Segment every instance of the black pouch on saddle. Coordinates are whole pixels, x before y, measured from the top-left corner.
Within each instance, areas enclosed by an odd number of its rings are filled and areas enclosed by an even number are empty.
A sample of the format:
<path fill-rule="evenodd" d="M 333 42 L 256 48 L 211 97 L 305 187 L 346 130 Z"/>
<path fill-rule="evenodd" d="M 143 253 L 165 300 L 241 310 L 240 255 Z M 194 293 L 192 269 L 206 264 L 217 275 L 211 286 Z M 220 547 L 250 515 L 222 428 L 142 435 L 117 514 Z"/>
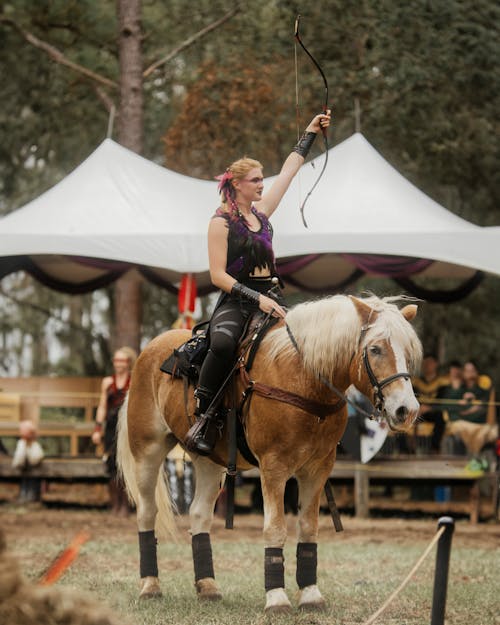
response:
<path fill-rule="evenodd" d="M 181 378 L 184 377 L 194 381 L 198 379 L 200 368 L 207 353 L 209 348 L 209 321 L 195 325 L 192 331 L 192 337 L 173 352 L 161 365 L 160 370 L 173 376 Z"/>

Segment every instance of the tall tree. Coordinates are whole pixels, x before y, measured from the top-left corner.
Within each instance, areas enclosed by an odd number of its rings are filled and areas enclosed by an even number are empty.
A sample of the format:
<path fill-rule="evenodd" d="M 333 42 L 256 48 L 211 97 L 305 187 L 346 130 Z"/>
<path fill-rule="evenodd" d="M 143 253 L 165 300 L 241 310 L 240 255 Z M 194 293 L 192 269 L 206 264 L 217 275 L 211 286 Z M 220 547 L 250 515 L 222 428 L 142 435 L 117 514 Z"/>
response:
<path fill-rule="evenodd" d="M 120 103 L 118 120 L 119 124 L 118 139 L 121 144 L 137 153 L 141 154 L 143 149 L 143 88 L 142 75 L 143 69 L 141 43 L 143 34 L 141 28 L 141 0 L 117 0 L 120 71 Z M 115 317 L 113 349 L 117 349 L 121 346 L 128 345 L 139 351 L 142 314 L 141 276 L 135 271 L 129 271 L 115 283 Z"/>

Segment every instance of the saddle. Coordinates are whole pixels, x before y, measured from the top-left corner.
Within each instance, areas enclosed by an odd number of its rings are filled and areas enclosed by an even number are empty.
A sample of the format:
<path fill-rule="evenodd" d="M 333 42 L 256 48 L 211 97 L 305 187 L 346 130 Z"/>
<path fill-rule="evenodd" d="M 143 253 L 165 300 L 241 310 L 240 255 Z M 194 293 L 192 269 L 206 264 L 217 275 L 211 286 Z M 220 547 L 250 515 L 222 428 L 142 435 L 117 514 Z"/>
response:
<path fill-rule="evenodd" d="M 175 377 L 185 379 L 191 384 L 195 385 L 198 379 L 201 366 L 209 348 L 209 321 L 198 324 L 192 328 L 192 337 L 176 349 L 174 349 L 171 355 L 160 365 L 160 370 Z"/>
<path fill-rule="evenodd" d="M 209 330 L 209 320 L 196 325 L 192 330 L 192 336 L 184 343 L 173 351 L 171 355 L 160 365 L 160 370 L 177 378 L 185 379 L 194 386 L 197 384 L 201 367 L 208 352 L 210 343 Z M 279 319 L 270 317 L 257 310 L 249 319 L 246 324 L 238 345 L 236 353 L 241 357 L 250 347 L 246 368 L 250 369 L 257 350 L 265 334 Z"/>

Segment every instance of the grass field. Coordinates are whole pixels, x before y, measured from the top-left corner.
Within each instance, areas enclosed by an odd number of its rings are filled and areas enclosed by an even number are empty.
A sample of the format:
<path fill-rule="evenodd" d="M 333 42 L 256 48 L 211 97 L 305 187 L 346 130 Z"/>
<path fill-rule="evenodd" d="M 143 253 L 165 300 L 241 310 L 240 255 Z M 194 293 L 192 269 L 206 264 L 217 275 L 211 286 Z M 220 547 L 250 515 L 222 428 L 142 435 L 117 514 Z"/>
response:
<path fill-rule="evenodd" d="M 126 623 L 140 625 L 254 625 L 268 623 L 300 625 L 351 625 L 364 623 L 406 576 L 432 539 L 437 527 L 436 521 L 406 521 L 399 519 L 360 520 L 344 518 L 345 532 L 336 535 L 327 516 L 321 518 L 318 581 L 329 606 L 324 613 L 305 614 L 295 611 L 288 615 L 269 617 L 263 616 L 263 543 L 260 535 L 262 520 L 260 516 L 236 517 L 234 531 L 224 531 L 222 520 L 217 519 L 214 530 L 213 546 L 217 580 L 224 596 L 221 602 L 199 604 L 194 591 L 190 544 L 185 516 L 178 519 L 181 531 L 179 543 L 159 544 L 160 578 L 164 596 L 158 600 L 138 601 L 138 554 L 134 519 L 116 519 L 104 511 L 38 510 L 13 506 L 0 506 L 0 520 L 10 548 L 18 556 L 24 575 L 35 581 L 78 530 L 87 529 L 91 535 L 77 559 L 57 584 L 82 591 L 113 607 Z M 500 559 L 500 526 L 485 523 L 474 528 L 464 521 L 459 521 L 453 538 L 447 608 L 447 625 L 500 625 L 499 601 Z M 435 557 L 434 549 L 407 587 L 377 621 L 381 625 L 422 625 L 430 623 Z M 296 606 L 294 518 L 289 517 L 289 539 L 285 550 L 287 591 L 292 602 Z"/>

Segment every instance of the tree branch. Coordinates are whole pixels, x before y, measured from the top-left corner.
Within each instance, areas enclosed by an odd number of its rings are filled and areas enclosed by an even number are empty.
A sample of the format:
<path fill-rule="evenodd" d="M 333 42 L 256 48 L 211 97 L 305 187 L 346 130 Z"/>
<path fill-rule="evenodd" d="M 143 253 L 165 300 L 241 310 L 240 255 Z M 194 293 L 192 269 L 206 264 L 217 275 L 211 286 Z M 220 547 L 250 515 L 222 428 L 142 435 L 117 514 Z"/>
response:
<path fill-rule="evenodd" d="M 82 333 L 86 337 L 90 337 L 93 339 L 100 341 L 103 337 L 103 335 L 90 329 L 86 328 L 80 324 L 76 324 L 70 320 L 65 319 L 59 314 L 38 304 L 17 298 L 16 296 L 9 293 L 2 287 L 0 285 L 0 296 L 1 296 L 9 300 L 20 308 L 28 308 L 35 312 L 39 313 L 50 319 L 51 318 L 55 319 L 72 330 Z"/>
<path fill-rule="evenodd" d="M 146 78 L 156 69 L 169 61 L 182 51 L 190 46 L 195 42 L 233 17 L 240 9 L 239 5 L 237 3 L 233 9 L 217 20 L 202 29 L 188 38 L 181 44 L 164 57 L 155 62 L 143 71 L 143 77 Z"/>
<path fill-rule="evenodd" d="M 39 39 L 34 35 L 28 31 L 24 30 L 21 26 L 12 19 L 0 16 L 0 22 L 14 27 L 23 37 L 26 41 L 35 47 L 45 52 L 50 58 L 58 63 L 67 67 L 87 77 L 94 81 L 112 88 L 117 88 L 119 84 L 80 65 L 69 60 L 60 50 L 48 43 Z"/>
<path fill-rule="evenodd" d="M 112 98 L 98 85 L 94 85 L 94 89 L 98 98 L 103 104 L 109 114 L 110 113 L 116 110 L 116 106 Z"/>

